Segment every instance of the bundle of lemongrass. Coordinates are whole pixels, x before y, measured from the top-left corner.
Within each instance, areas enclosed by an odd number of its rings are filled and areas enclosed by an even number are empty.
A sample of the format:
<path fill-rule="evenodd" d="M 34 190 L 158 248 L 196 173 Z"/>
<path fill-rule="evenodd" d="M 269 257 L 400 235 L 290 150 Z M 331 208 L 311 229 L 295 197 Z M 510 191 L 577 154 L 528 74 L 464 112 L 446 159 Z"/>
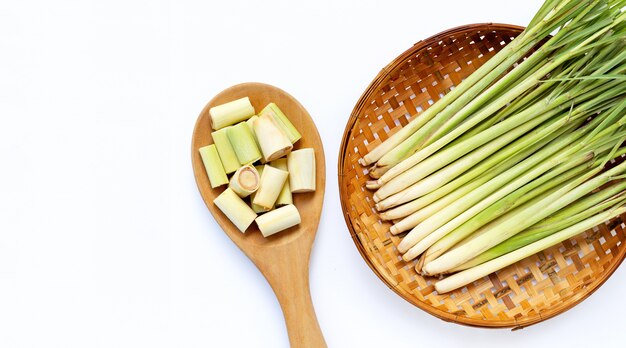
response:
<path fill-rule="evenodd" d="M 626 0 L 547 0 L 523 32 L 461 83 L 399 131 L 376 147 L 360 160 L 374 180 L 367 182 L 367 188 L 375 190 L 374 200 L 381 219 L 394 221 L 391 234 L 407 233 L 397 247 L 406 261 L 417 259 L 416 270 L 426 275 L 441 275 L 458 272 L 436 283 L 437 292 L 446 292 L 460 287 L 625 212 L 626 193 L 626 162 L 603 172 L 606 163 L 626 153 L 622 145 L 626 138 Z M 541 47 L 525 58 L 531 49 L 543 41 Z"/>
<path fill-rule="evenodd" d="M 313 148 L 293 149 L 293 145 L 301 139 L 301 135 L 287 117 L 275 103 L 269 103 L 257 116 L 249 98 L 246 97 L 210 108 L 213 144 L 201 147 L 199 151 L 212 188 L 229 185 L 213 202 L 241 232 L 245 232 L 251 224 L 255 221 L 264 238 L 301 223 L 300 214 L 293 202 L 292 193 L 310 192 L 315 191 L 315 157 Z M 244 200 L 249 196 L 249 204 Z"/>

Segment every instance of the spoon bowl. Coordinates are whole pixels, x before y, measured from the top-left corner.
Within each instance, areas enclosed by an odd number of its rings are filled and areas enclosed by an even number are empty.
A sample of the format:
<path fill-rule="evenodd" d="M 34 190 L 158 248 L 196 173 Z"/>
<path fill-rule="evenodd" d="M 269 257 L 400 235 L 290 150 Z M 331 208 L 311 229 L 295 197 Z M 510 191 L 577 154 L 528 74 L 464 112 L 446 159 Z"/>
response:
<path fill-rule="evenodd" d="M 291 347 L 322 347 L 326 346 L 313 309 L 309 287 L 309 262 L 311 250 L 321 215 L 325 185 L 325 163 L 323 146 L 315 124 L 306 109 L 294 98 L 283 90 L 270 85 L 259 83 L 243 83 L 226 89 L 214 97 L 201 112 L 196 123 L 192 139 L 192 163 L 196 182 L 201 195 L 209 210 L 227 235 L 252 261 L 266 278 L 276 295 L 284 314 Z M 241 233 L 213 203 L 214 199 L 223 191 L 224 187 L 212 189 L 198 149 L 212 143 L 209 108 L 247 96 L 255 109 L 259 111 L 271 102 L 276 103 L 303 136 L 294 146 L 294 150 L 302 148 L 314 148 L 316 164 L 316 192 L 293 194 L 294 204 L 300 212 L 301 220 L 300 224 L 266 238 L 262 236 L 256 224 L 252 224 L 245 233 Z"/>

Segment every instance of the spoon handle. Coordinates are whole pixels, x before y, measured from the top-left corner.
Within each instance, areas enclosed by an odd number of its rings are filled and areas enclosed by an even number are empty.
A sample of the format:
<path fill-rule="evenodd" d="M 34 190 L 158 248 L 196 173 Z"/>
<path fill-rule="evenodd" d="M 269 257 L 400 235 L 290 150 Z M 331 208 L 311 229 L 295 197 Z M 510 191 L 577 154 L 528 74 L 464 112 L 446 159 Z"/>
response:
<path fill-rule="evenodd" d="M 284 248 L 282 253 L 273 253 L 276 257 L 272 263 L 263 268 L 262 272 L 270 284 L 281 306 L 284 315 L 291 348 L 297 348 L 304 347 L 308 348 L 327 347 L 317 320 L 310 295 L 309 280 L 309 253 L 298 248 Z"/>

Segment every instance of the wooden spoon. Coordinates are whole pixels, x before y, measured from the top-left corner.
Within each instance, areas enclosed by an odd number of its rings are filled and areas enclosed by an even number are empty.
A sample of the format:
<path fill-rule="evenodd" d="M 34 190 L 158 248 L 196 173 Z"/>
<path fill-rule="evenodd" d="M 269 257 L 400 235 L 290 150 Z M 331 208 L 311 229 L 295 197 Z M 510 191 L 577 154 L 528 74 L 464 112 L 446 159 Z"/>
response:
<path fill-rule="evenodd" d="M 309 285 L 309 262 L 311 249 L 316 233 L 322 209 L 325 185 L 325 164 L 323 147 L 316 126 L 305 108 L 294 98 L 279 88 L 260 83 L 244 83 L 226 89 L 213 98 L 201 112 L 195 126 L 192 142 L 192 160 L 195 179 L 202 197 L 211 213 L 228 236 L 255 264 L 270 284 L 281 306 L 285 319 L 291 347 L 326 347 L 311 301 Z M 316 192 L 293 194 L 293 200 L 301 215 L 301 224 L 266 238 L 262 236 L 255 224 L 242 234 L 212 202 L 225 188 L 211 189 L 198 149 L 212 143 L 209 109 L 212 107 L 247 96 L 257 112 L 271 102 L 276 103 L 303 136 L 295 145 L 294 149 L 311 147 L 315 149 L 316 163 Z"/>

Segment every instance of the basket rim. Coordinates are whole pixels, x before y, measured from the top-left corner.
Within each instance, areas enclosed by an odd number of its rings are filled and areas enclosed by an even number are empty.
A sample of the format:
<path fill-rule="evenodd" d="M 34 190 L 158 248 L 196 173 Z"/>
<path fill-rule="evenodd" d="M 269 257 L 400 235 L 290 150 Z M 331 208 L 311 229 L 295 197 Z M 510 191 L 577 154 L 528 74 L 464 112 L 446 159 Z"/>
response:
<path fill-rule="evenodd" d="M 444 38 L 454 34 L 480 30 L 512 30 L 523 31 L 525 27 L 511 24 L 488 22 L 462 25 L 442 31 L 428 38 L 418 41 L 382 69 L 365 90 L 355 105 L 347 122 L 340 145 L 338 163 L 338 183 L 342 213 L 352 239 L 365 262 L 381 281 L 399 296 L 420 309 L 444 321 L 472 327 L 497 329 L 498 328 L 512 328 L 513 331 L 524 328 L 554 317 L 567 311 L 577 305 L 591 295 L 607 281 L 626 258 L 626 248 L 622 248 L 619 253 L 604 272 L 604 276 L 593 281 L 586 287 L 576 293 L 567 301 L 545 309 L 543 314 L 538 312 L 535 314 L 518 319 L 498 320 L 488 320 L 476 319 L 452 314 L 434 307 L 413 297 L 407 296 L 398 289 L 397 284 L 392 284 L 367 256 L 365 248 L 358 236 L 348 210 L 345 190 L 343 170 L 347 151 L 346 147 L 349 141 L 349 137 L 358 119 L 358 115 L 370 96 L 389 75 L 394 70 L 417 52 Z"/>

